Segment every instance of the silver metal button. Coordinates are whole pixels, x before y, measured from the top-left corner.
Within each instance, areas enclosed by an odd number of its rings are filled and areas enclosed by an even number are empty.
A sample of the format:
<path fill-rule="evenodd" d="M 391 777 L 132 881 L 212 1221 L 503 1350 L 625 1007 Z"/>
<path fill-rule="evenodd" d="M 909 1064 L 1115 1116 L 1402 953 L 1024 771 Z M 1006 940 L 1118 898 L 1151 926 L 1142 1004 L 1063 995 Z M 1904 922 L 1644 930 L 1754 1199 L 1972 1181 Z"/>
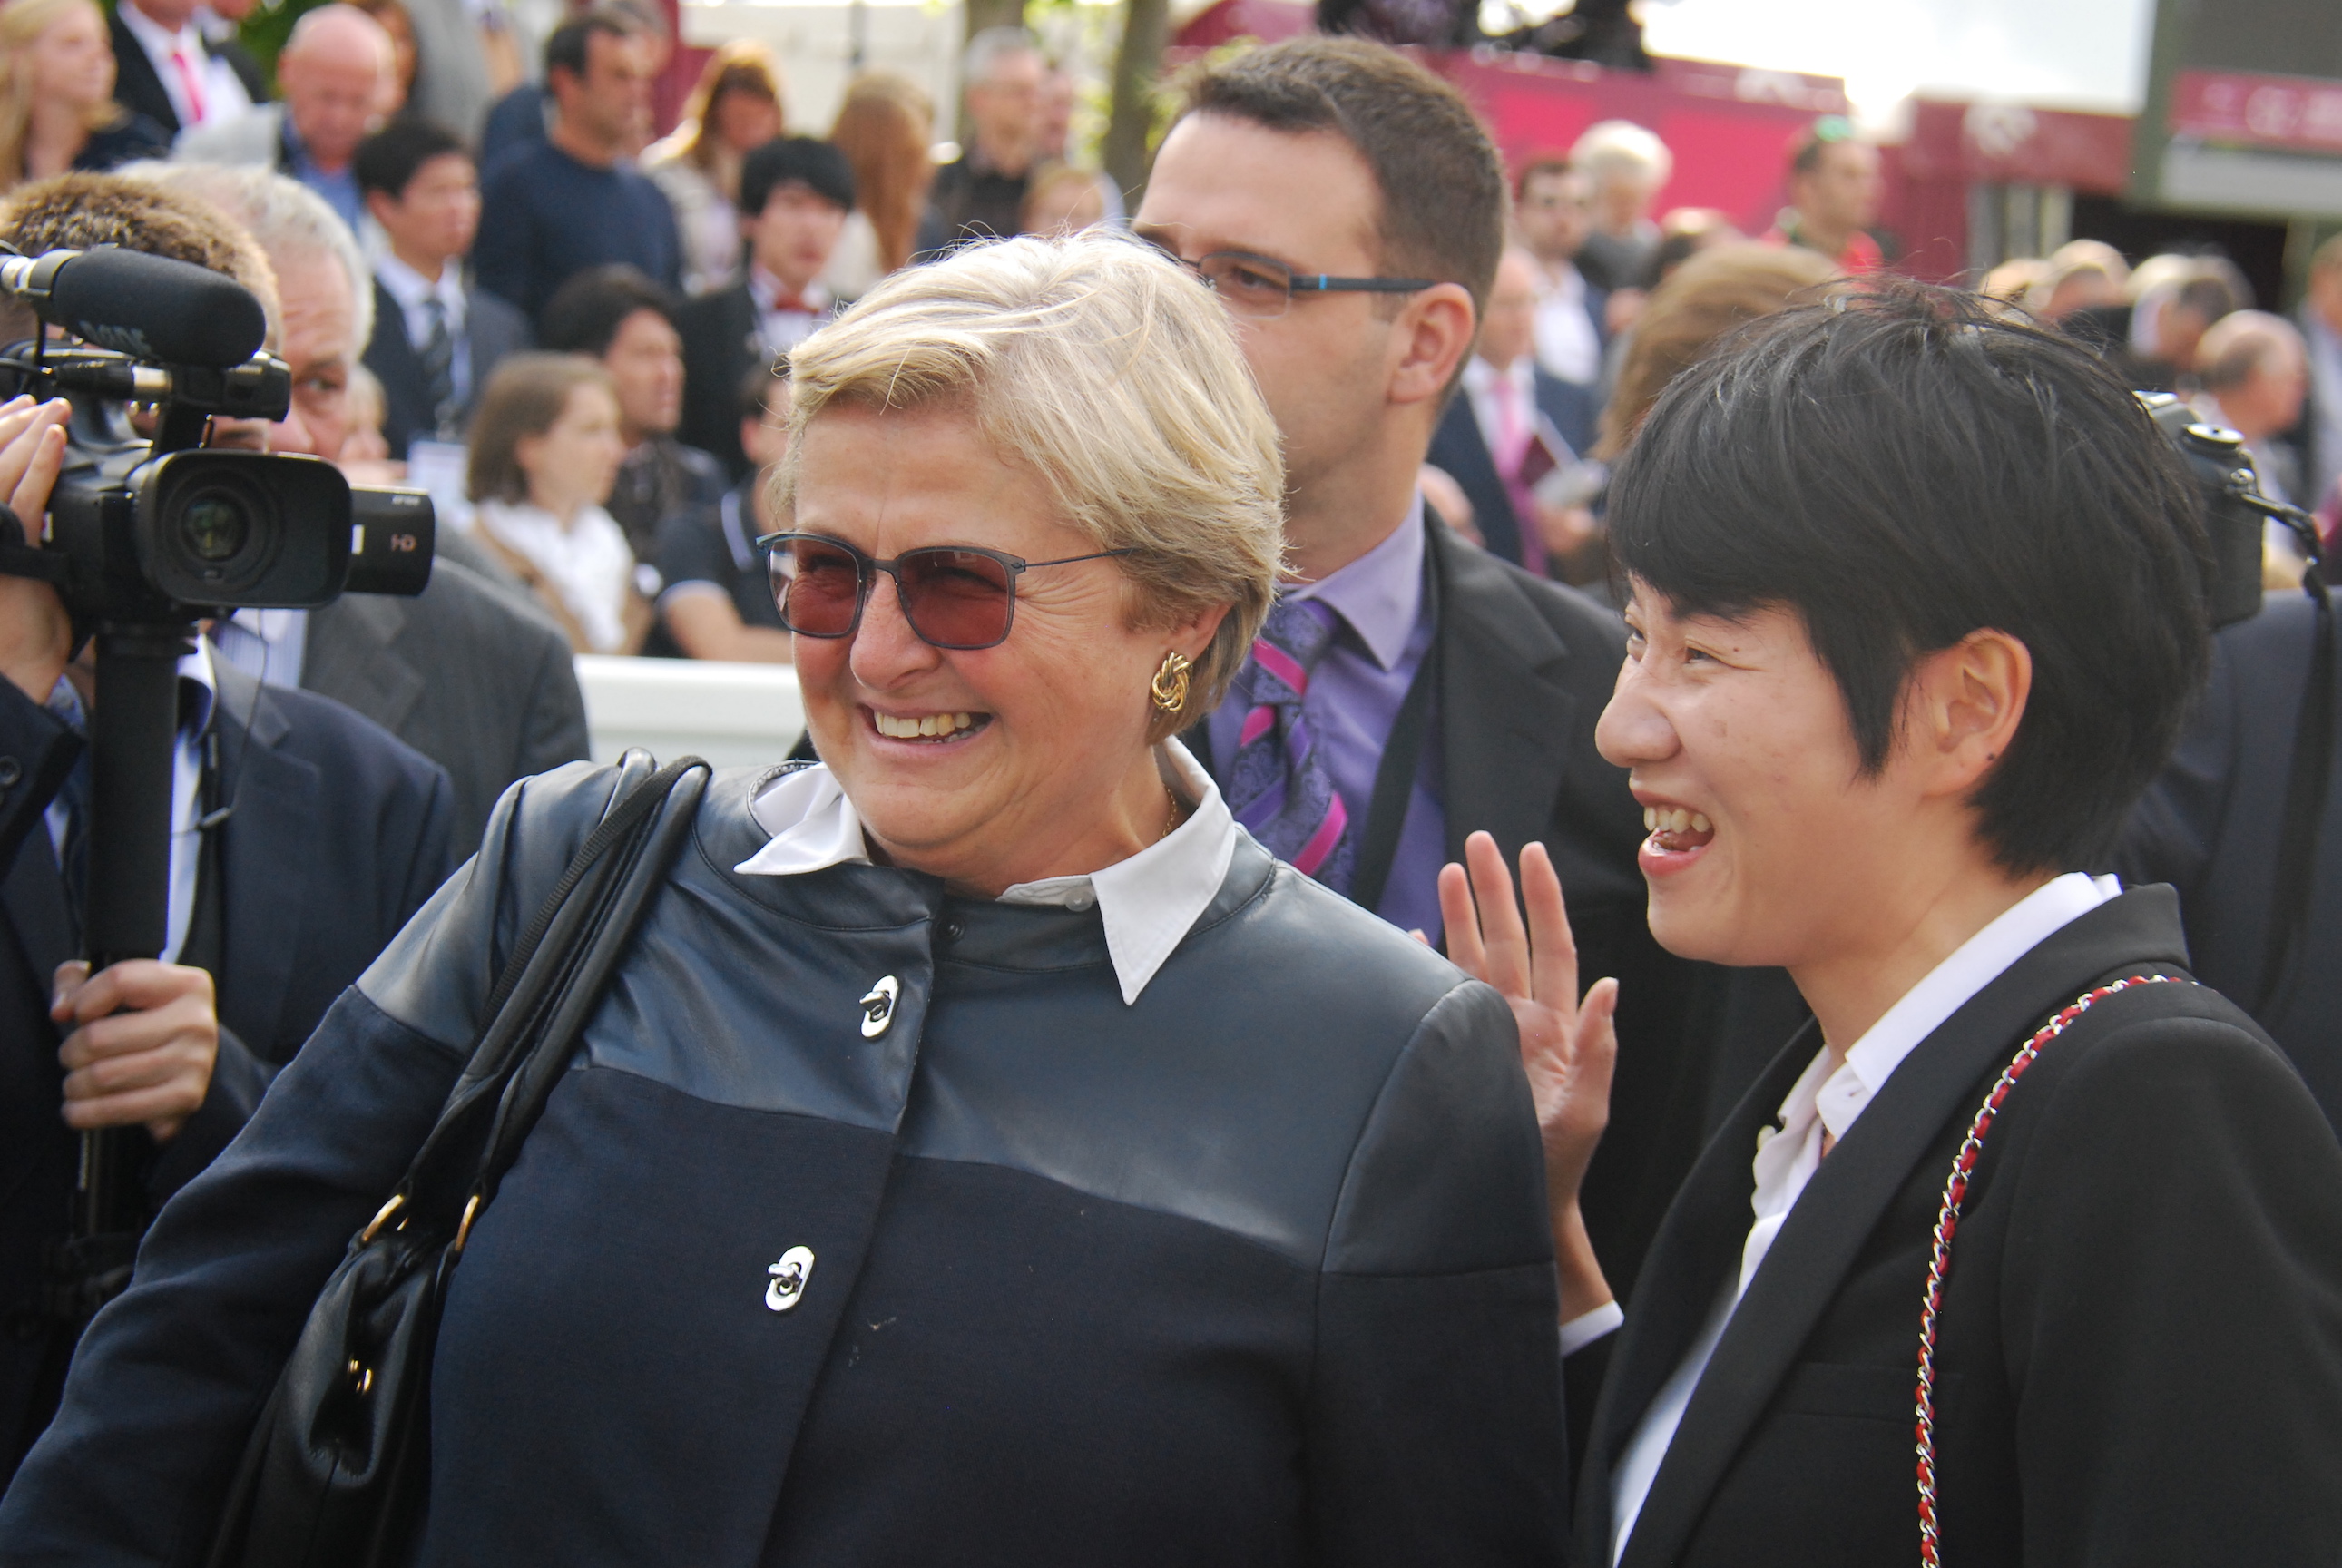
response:
<path fill-rule="evenodd" d="M 815 1254 L 809 1248 L 801 1245 L 789 1248 L 766 1272 L 771 1277 L 765 1293 L 765 1303 L 771 1312 L 778 1313 L 791 1310 L 802 1299 L 815 1260 Z"/>
<path fill-rule="evenodd" d="M 866 1039 L 875 1039 L 884 1034 L 890 1026 L 900 988 L 896 977 L 889 975 L 880 978 L 859 1003 L 863 1012 L 861 1033 Z"/>

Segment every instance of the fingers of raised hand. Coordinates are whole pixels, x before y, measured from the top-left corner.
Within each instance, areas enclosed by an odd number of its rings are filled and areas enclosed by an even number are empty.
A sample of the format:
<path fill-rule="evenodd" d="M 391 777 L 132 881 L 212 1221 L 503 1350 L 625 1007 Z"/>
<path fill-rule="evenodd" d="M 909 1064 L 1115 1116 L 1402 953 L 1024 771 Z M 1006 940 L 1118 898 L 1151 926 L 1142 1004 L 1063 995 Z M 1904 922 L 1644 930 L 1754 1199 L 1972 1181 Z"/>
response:
<path fill-rule="evenodd" d="M 1478 914 L 1488 973 L 1483 978 L 1509 997 L 1533 998 L 1538 995 L 1534 984 L 1529 936 L 1515 898 L 1512 878 L 1495 839 L 1485 832 L 1475 833 L 1466 839 L 1466 862 Z"/>
<path fill-rule="evenodd" d="M 1524 850 L 1521 859 L 1521 891 L 1527 915 L 1527 939 L 1532 955 L 1536 996 L 1568 1010 L 1576 1000 L 1578 977 L 1577 957 L 1561 885 L 1545 845 L 1534 842 Z"/>
<path fill-rule="evenodd" d="M 1468 876 L 1462 865 L 1450 862 L 1443 867 L 1436 881 L 1448 958 L 1466 974 L 1485 983 L 1487 979 L 1486 965 L 1476 912 L 1474 907 Z"/>
<path fill-rule="evenodd" d="M 36 404 L 28 398 L 18 398 L 0 406 L 0 494 L 7 495 L 13 507 L 18 493 L 31 494 L 25 482 L 44 461 L 52 465 L 62 459 L 65 440 L 64 427 L 71 408 L 60 399 Z M 39 485 L 39 506 L 30 517 L 24 516 L 24 507 L 17 508 L 28 535 L 38 531 L 38 510 L 46 508 L 47 484 Z"/>

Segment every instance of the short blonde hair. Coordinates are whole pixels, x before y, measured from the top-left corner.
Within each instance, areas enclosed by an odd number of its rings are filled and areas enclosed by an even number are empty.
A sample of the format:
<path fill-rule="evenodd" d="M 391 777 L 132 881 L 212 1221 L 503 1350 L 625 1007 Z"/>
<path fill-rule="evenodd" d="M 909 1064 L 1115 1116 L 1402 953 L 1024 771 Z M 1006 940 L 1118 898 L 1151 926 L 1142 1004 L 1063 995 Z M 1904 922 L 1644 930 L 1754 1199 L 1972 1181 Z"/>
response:
<path fill-rule="evenodd" d="M 1612 119 L 1596 123 L 1583 134 L 1570 149 L 1568 163 L 1598 186 L 1621 179 L 1647 183 L 1654 190 L 1666 185 L 1673 174 L 1673 153 L 1655 133 L 1628 120 Z"/>
<path fill-rule="evenodd" d="M 842 315 L 791 350 L 790 454 L 773 479 L 775 513 L 793 515 L 803 431 L 834 404 L 885 410 L 965 402 L 995 450 L 1033 464 L 1050 487 L 1066 518 L 1104 550 L 1129 550 L 1117 563 L 1134 586 L 1133 624 L 1166 623 L 1221 604 L 1228 613 L 1194 672 L 1189 704 L 1177 714 L 1158 715 L 1157 739 L 1215 706 L 1248 654 L 1281 576 L 1283 470 L 1276 425 L 1241 355 L 1226 312 L 1199 281 L 1147 245 L 1116 232 L 1094 230 L 1062 239 L 1023 238 L 966 246 L 936 264 L 895 274 Z"/>

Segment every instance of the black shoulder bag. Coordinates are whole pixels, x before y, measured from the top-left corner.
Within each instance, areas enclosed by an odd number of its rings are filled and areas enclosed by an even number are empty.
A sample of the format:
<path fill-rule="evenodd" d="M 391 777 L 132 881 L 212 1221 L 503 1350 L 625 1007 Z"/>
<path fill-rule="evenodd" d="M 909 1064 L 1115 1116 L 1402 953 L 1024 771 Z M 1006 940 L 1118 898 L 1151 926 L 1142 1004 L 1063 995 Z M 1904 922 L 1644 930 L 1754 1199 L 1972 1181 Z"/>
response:
<path fill-rule="evenodd" d="M 710 771 L 704 760 L 686 756 L 644 778 L 648 754 L 631 751 L 620 761 L 622 794 L 579 850 L 510 955 L 487 1002 L 471 1059 L 405 1176 L 325 1283 L 247 1444 L 208 1561 L 212 1568 L 382 1568 L 405 1562 L 413 1527 L 424 1513 L 428 1479 L 428 1397 L 435 1340 L 446 1286 L 475 1222 L 567 1066 L 575 1043 L 693 822 Z"/>

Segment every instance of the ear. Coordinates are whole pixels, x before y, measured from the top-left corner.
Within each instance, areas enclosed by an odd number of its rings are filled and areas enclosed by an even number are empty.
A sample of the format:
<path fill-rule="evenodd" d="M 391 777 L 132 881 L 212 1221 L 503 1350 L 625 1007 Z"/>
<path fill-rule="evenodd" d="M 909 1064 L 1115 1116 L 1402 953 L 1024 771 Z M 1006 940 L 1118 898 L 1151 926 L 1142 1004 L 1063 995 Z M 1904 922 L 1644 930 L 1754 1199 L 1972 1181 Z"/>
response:
<path fill-rule="evenodd" d="M 1211 605 L 1181 618 L 1166 628 L 1167 644 L 1193 661 L 1199 661 L 1216 635 L 1230 607 L 1223 604 Z"/>
<path fill-rule="evenodd" d="M 1973 632 L 1956 644 L 1920 660 L 1912 676 L 1906 715 L 1906 744 L 1927 775 L 1926 794 L 1966 795 L 1984 779 L 2012 744 L 2029 698 L 2032 671 L 2031 653 L 2021 641 L 2004 632 L 1988 628 Z"/>
<path fill-rule="evenodd" d="M 1397 352 L 1389 384 L 1388 397 L 1393 404 L 1416 404 L 1441 398 L 1476 337 L 1477 321 L 1471 296 L 1459 284 L 1440 283 L 1410 297 L 1394 325 L 1393 341 Z"/>

